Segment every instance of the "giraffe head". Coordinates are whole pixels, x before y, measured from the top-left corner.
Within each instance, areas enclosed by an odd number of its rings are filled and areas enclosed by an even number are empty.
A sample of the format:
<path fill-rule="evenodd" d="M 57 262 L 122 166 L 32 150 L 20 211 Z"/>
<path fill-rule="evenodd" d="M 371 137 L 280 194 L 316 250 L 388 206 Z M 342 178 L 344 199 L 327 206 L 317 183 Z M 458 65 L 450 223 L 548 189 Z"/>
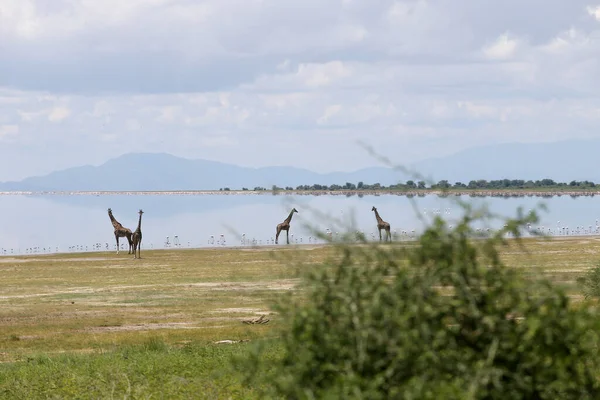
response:
<path fill-rule="evenodd" d="M 140 216 L 144 213 L 141 208 L 138 213 L 140 214 Z"/>
<path fill-rule="evenodd" d="M 108 213 L 112 213 L 112 209 L 110 208 L 108 208 Z"/>
<path fill-rule="evenodd" d="M 373 206 L 371 211 L 377 211 L 376 207 L 374 206 Z"/>
<path fill-rule="evenodd" d="M 299 212 L 295 209 L 297 208 L 293 208 L 292 212 L 295 213 L 293 212 L 297 213 Z"/>

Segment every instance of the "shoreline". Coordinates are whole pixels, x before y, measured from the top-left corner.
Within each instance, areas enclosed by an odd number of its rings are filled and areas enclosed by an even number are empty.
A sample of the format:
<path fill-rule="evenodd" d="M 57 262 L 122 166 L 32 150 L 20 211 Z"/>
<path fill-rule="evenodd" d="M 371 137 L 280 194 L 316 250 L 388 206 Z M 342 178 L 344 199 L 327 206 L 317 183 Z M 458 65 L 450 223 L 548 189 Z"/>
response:
<path fill-rule="evenodd" d="M 372 196 L 391 195 L 413 197 L 422 197 L 434 195 L 440 197 L 458 196 L 481 197 L 555 197 L 568 196 L 575 197 L 600 195 L 600 190 L 556 190 L 550 189 L 546 190 L 508 189 L 504 190 L 500 189 L 491 190 L 483 189 L 444 190 L 429 189 L 411 190 L 407 191 L 401 190 L 381 190 L 279 190 L 275 191 L 269 190 L 256 191 L 252 190 L 180 190 L 158 191 L 30 191 L 0 191 L 0 196 L 112 196 L 117 195 L 138 196 L 142 195 L 163 196 L 168 195 L 172 196 L 225 195 L 259 195 L 282 196 L 353 196 Z"/>
<path fill-rule="evenodd" d="M 365 242 L 343 242 L 337 241 L 313 243 L 269 244 L 254 245 L 250 244 L 244 245 L 239 244 L 222 246 L 218 245 L 211 245 L 192 247 L 167 247 L 144 248 L 142 249 L 147 252 L 181 252 L 190 251 L 194 252 L 201 251 L 248 251 L 252 252 L 259 251 L 288 250 L 292 249 L 301 250 L 311 250 L 324 247 L 341 245 L 360 246 L 392 246 L 397 245 L 412 246 L 417 243 L 418 237 L 410 238 L 397 239 L 392 242 L 379 242 L 376 240 L 368 240 Z M 47 252 L 25 253 L 0 254 L 0 264 L 24 260 L 20 262 L 36 261 L 40 259 L 61 256 L 77 256 L 85 254 L 89 257 L 105 257 L 106 260 L 114 260 L 114 250 L 86 250 Z M 562 241 L 587 240 L 600 241 L 600 234 L 592 233 L 590 234 L 558 235 L 540 236 L 523 236 L 520 240 L 531 241 L 551 240 Z M 507 237 L 506 240 L 515 240 L 515 237 Z M 483 238 L 471 238 L 474 240 L 479 240 Z M 86 261 L 88 257 L 79 260 Z"/>

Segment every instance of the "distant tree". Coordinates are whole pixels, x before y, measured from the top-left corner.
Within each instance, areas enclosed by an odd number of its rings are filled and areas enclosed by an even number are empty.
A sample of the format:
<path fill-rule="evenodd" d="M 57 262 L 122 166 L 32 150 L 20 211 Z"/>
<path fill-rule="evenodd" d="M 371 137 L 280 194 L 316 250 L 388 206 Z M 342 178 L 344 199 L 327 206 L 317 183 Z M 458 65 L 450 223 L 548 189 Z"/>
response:
<path fill-rule="evenodd" d="M 595 183 L 587 180 L 583 181 L 576 181 L 574 180 L 569 183 L 557 182 L 548 178 L 538 180 L 514 180 L 504 179 L 487 181 L 482 179 L 478 180 L 472 180 L 467 184 L 460 182 L 455 182 L 453 186 L 446 180 L 442 180 L 432 185 L 431 188 L 448 188 L 452 187 L 457 188 L 480 189 L 517 189 L 544 188 L 561 188 L 566 186 L 577 187 L 584 189 L 598 187 Z M 343 190 L 377 190 L 388 189 L 392 190 L 421 189 L 427 189 L 426 183 L 423 180 L 416 183 L 412 180 L 408 180 L 405 184 L 399 183 L 386 186 L 379 183 L 369 184 L 359 181 L 357 185 L 350 182 L 346 182 L 342 185 L 337 184 L 325 185 L 318 184 L 297 186 L 295 190 L 328 190 L 334 191 Z M 272 190 L 284 190 L 283 188 L 273 185 Z M 286 185 L 285 190 L 294 190 L 292 187 Z M 267 190 L 259 187 L 254 190 Z"/>
<path fill-rule="evenodd" d="M 557 184 L 551 179 L 542 179 L 540 183 L 541 183 L 542 186 L 554 186 Z"/>
<path fill-rule="evenodd" d="M 436 184 L 431 187 L 433 187 L 442 189 L 446 189 L 450 187 L 450 185 L 447 180 L 441 180 Z"/>
<path fill-rule="evenodd" d="M 248 191 L 248 188 L 244 187 L 243 186 L 242 191 Z"/>

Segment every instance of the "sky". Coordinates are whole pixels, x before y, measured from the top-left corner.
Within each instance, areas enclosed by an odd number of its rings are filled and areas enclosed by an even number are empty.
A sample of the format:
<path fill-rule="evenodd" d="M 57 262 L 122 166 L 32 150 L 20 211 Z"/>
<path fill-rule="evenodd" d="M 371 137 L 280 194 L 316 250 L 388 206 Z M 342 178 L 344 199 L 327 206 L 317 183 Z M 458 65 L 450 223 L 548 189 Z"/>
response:
<path fill-rule="evenodd" d="M 133 152 L 167 152 L 181 157 L 207 159 L 253 167 L 283 165 L 302 167 L 318 172 L 347 171 L 380 164 L 358 143 L 363 142 L 399 164 L 447 155 L 466 148 L 510 142 L 543 142 L 600 137 L 600 3 L 578 0 L 508 0 L 489 2 L 478 0 L 67 0 L 0 0 L 0 180 L 14 180 L 79 165 L 97 165 L 122 154 Z"/>

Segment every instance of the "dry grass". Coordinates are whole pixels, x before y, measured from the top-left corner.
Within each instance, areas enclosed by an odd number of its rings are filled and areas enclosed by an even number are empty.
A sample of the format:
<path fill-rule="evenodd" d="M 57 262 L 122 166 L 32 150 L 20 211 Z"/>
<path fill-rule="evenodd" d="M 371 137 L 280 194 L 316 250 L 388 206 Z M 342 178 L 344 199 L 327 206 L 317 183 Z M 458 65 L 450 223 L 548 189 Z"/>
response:
<path fill-rule="evenodd" d="M 600 262 L 600 237 L 592 236 L 586 237 L 562 237 L 547 239 L 524 239 L 525 248 L 521 248 L 512 244 L 502 251 L 503 261 L 508 265 L 519 269 L 526 275 L 538 277 L 542 276 L 563 287 L 575 301 L 581 298 L 581 291 L 575 280 L 586 271 Z"/>
<path fill-rule="evenodd" d="M 167 343 L 174 344 L 228 340 L 250 340 L 269 335 L 277 324 L 277 318 L 269 309 L 269 305 L 279 293 L 293 289 L 297 282 L 294 268 L 288 260 L 309 264 L 319 263 L 332 254 L 331 246 L 281 246 L 267 249 L 218 249 L 142 251 L 142 260 L 136 260 L 128 254 L 100 253 L 75 255 L 31 256 L 0 258 L 0 275 L 2 279 L 0 290 L 0 362 L 17 360 L 42 352 L 47 354 L 67 352 L 101 352 L 119 345 L 140 343 L 157 334 Z M 526 239 L 526 251 L 512 244 L 503 250 L 504 261 L 510 266 L 517 267 L 527 274 L 543 275 L 563 285 L 574 298 L 580 294 L 574 280 L 600 259 L 600 237 L 579 238 Z M 269 314 L 270 323 L 266 325 L 245 325 L 241 320 L 252 319 Z"/>
<path fill-rule="evenodd" d="M 286 254 L 309 263 L 317 261 L 331 250 L 324 248 L 308 248 L 297 251 L 289 247 L 285 249 L 270 249 L 258 251 L 243 251 L 238 249 L 175 250 L 143 251 L 141 260 L 134 260 L 131 255 L 108 253 L 4 258 L 0 259 L 0 274 L 3 283 L 0 289 L 0 361 L 17 360 L 37 352 L 91 351 L 104 349 L 116 345 L 138 343 L 158 334 L 168 343 L 185 343 L 195 341 L 240 340 L 266 335 L 276 321 L 272 321 L 268 326 L 250 326 L 243 324 L 242 320 L 270 313 L 269 304 L 279 292 L 292 289 L 297 282 L 294 278 L 294 270 L 285 260 Z"/>

